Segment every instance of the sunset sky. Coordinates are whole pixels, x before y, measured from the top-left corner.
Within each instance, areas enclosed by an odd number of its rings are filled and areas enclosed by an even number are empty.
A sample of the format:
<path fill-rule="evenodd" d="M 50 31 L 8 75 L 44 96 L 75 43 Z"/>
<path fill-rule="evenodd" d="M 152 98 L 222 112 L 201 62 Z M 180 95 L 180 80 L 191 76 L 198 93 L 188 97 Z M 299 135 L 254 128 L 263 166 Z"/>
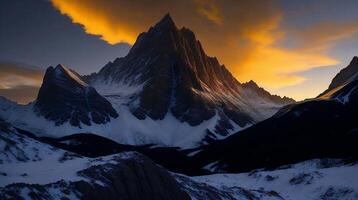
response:
<path fill-rule="evenodd" d="M 271 0 L 156 0 L 75 0 L 1 0 L 0 5 L 0 94 L 24 103 L 32 100 L 36 95 L 36 89 L 41 83 L 43 71 L 48 66 L 62 63 L 74 69 L 83 75 L 98 71 L 104 65 L 118 57 L 125 56 L 139 33 L 147 30 L 169 12 L 179 27 L 185 26 L 193 30 L 203 45 L 208 55 L 217 57 L 233 74 L 241 82 L 253 80 L 272 93 L 291 97 L 297 100 L 314 97 L 327 88 L 330 81 L 337 72 L 348 64 L 354 55 L 358 55 L 358 0 L 285 0 L 279 1 Z M 22 91 L 27 91 L 23 97 L 17 97 Z"/>

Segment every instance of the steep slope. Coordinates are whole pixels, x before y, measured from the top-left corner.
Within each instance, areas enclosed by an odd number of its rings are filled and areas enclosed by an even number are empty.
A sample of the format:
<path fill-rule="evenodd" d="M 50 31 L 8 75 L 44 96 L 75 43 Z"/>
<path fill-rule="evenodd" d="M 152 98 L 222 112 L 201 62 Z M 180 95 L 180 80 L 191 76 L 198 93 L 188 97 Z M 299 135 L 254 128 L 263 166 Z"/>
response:
<path fill-rule="evenodd" d="M 357 85 L 357 84 L 354 82 L 358 80 L 358 57 L 356 56 L 355 56 L 347 67 L 343 68 L 333 79 L 327 90 L 321 94 L 316 98 L 323 99 L 335 99 L 344 102 L 348 101 L 347 97 L 356 89 Z"/>
<path fill-rule="evenodd" d="M 329 89 L 333 89 L 340 86 L 350 82 L 358 79 L 358 57 L 356 56 L 355 56 L 347 67 L 341 70 L 333 79 L 330 85 L 329 84 Z"/>
<path fill-rule="evenodd" d="M 51 121 L 55 121 L 56 125 L 60 125 L 68 121 L 69 121 L 71 125 L 81 127 L 81 123 L 89 125 L 93 122 L 99 124 L 103 124 L 109 122 L 111 118 L 115 118 L 119 116 L 107 100 L 98 94 L 94 88 L 87 85 L 76 72 L 61 65 L 55 67 L 57 68 L 49 67 L 47 70 L 34 107 L 34 110 L 40 115 Z"/>
<path fill-rule="evenodd" d="M 204 148 L 195 158 L 200 161 L 202 166 L 208 166 L 219 171 L 226 171 L 230 172 L 239 171 L 245 171 L 257 168 L 266 167 L 270 168 L 285 164 L 316 158 L 324 158 L 329 157 L 346 158 L 356 160 L 358 159 L 358 149 L 357 145 L 358 139 L 358 126 L 356 117 L 358 114 L 358 80 L 350 79 L 350 81 L 344 81 L 344 85 L 340 86 L 328 97 L 323 98 L 322 96 L 311 100 L 287 106 L 283 108 L 276 114 L 272 117 L 249 128 L 235 134 L 222 141 L 217 142 Z"/>
<path fill-rule="evenodd" d="M 87 77 L 88 82 L 113 103 L 118 102 L 129 106 L 131 112 L 139 119 L 163 120 L 170 115 L 181 122 L 187 122 L 192 126 L 196 126 L 208 120 L 216 118 L 217 123 L 213 129 L 208 131 L 209 139 L 215 139 L 224 137 L 239 127 L 245 127 L 271 116 L 282 106 L 293 102 L 293 99 L 274 97 L 256 85 L 247 86 L 240 84 L 224 66 L 220 64 L 216 58 L 207 56 L 193 32 L 186 28 L 178 29 L 168 14 L 162 20 L 147 32 L 140 34 L 136 42 L 127 56 L 109 63 L 98 72 Z M 114 88 L 126 88 L 118 91 Z"/>

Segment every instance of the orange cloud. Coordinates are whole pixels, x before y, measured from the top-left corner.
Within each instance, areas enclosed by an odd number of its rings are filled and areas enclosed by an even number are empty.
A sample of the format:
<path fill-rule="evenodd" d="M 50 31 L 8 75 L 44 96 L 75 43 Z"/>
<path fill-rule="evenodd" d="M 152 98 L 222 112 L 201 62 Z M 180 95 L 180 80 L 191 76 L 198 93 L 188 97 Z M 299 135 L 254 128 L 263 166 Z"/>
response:
<path fill-rule="evenodd" d="M 283 17 L 276 0 L 239 0 L 235 1 L 197 0 L 180 1 L 168 0 L 108 0 L 104 1 L 94 0 L 52 0 L 53 5 L 62 13 L 69 16 L 73 22 L 81 24 L 87 33 L 98 35 L 104 40 L 111 44 L 122 42 L 133 44 L 138 34 L 145 31 L 162 17 L 165 13 L 170 12 L 179 26 L 185 25 L 195 32 L 209 55 L 217 56 L 240 81 L 255 80 L 260 85 L 270 89 L 275 89 L 290 86 L 304 82 L 305 78 L 297 73 L 317 67 L 337 64 L 338 61 L 324 54 L 328 47 L 321 44 L 320 48 L 308 50 L 301 48 L 286 48 L 279 45 L 282 40 L 290 39 L 291 35 L 302 39 L 299 45 L 304 46 L 310 43 L 303 38 L 315 36 L 318 40 L 321 33 L 317 31 L 317 37 L 312 33 L 308 32 L 304 34 L 299 32 L 293 34 L 292 31 L 283 30 L 280 26 Z M 321 41 L 325 43 L 331 39 Z"/>
<path fill-rule="evenodd" d="M 236 67 L 235 74 L 239 74 L 240 79 L 243 81 L 247 81 L 253 78 L 260 84 L 266 88 L 273 89 L 295 85 L 305 81 L 304 77 L 297 75 L 297 73 L 317 67 L 333 65 L 338 63 L 338 61 L 318 52 L 310 52 L 299 49 L 289 49 L 278 46 L 277 43 L 285 38 L 285 33 L 279 29 L 279 24 L 280 18 L 275 19 L 259 30 L 252 30 L 246 33 L 246 37 L 252 42 L 254 43 L 255 48 L 253 48 L 248 56 L 240 62 L 240 67 Z"/>

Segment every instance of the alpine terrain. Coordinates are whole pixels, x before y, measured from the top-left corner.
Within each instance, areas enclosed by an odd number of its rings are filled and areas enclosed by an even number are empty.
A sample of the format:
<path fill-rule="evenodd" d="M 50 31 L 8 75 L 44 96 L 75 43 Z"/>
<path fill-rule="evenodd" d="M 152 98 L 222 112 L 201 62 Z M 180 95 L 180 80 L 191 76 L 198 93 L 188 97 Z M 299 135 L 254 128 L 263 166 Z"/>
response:
<path fill-rule="evenodd" d="M 96 73 L 82 76 L 63 64 L 47 68 L 37 98 L 27 105 L 21 105 L 0 96 L 0 199 L 136 199 L 195 199 L 224 200 L 228 199 L 251 200 L 358 200 L 358 122 L 358 57 L 354 57 L 350 64 L 336 75 L 327 89 L 315 98 L 297 102 L 287 97 L 272 95 L 253 81 L 241 83 L 214 57 L 207 56 L 201 44 L 190 29 L 177 27 L 168 14 L 146 32 L 140 34 L 128 54 L 107 64 Z"/>
<path fill-rule="evenodd" d="M 216 58 L 207 56 L 193 32 L 186 28 L 178 29 L 169 14 L 145 33 L 140 34 L 127 56 L 118 58 L 104 66 L 99 72 L 86 76 L 81 76 L 72 70 L 62 65 L 48 68 L 36 101 L 26 106 L 8 106 L 8 102 L 2 102 L 0 115 L 19 128 L 32 132 L 38 136 L 59 137 L 80 133 L 93 133 L 110 139 L 122 144 L 138 145 L 151 144 L 162 146 L 179 147 L 183 149 L 197 147 L 219 139 L 223 139 L 235 132 L 248 127 L 271 116 L 282 107 L 295 101 L 289 98 L 272 95 L 252 81 L 243 84 L 237 81 L 227 69 Z"/>

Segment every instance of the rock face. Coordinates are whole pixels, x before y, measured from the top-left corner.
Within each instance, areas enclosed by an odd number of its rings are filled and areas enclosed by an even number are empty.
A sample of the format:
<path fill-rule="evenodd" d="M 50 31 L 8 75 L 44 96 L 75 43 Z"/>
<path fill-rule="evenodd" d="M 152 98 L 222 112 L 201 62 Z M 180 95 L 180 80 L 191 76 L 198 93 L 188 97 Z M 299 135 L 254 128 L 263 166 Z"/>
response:
<path fill-rule="evenodd" d="M 318 98 L 287 106 L 283 108 L 272 117 L 225 139 L 203 148 L 204 150 L 199 153 L 196 159 L 200 160 L 203 166 L 216 162 L 216 170 L 232 172 L 237 171 L 247 171 L 257 168 L 268 167 L 270 168 L 285 164 L 316 158 L 336 157 L 341 158 L 358 159 L 358 150 L 357 146 L 358 138 L 357 132 L 358 128 L 356 117 L 358 114 L 358 80 L 349 78 L 343 85 L 340 85 L 328 92 Z M 347 70 L 351 70 L 350 67 L 342 70 L 338 77 Z M 358 73 L 358 68 L 353 74 Z"/>
<path fill-rule="evenodd" d="M 73 126 L 81 127 L 81 123 L 89 125 L 93 122 L 97 124 L 103 124 L 109 122 L 111 118 L 116 118 L 118 115 L 109 102 L 105 98 L 98 94 L 96 90 L 83 81 L 81 77 L 75 72 L 59 64 L 56 68 L 50 67 L 47 70 L 35 104 L 34 109 L 39 115 L 41 115 L 47 119 L 53 121 L 58 125 L 68 122 Z"/>
<path fill-rule="evenodd" d="M 141 90 L 133 93 L 125 103 L 129 105 L 132 113 L 139 119 L 144 119 L 148 117 L 154 120 L 161 120 L 169 113 L 182 122 L 188 122 L 191 126 L 195 126 L 218 115 L 219 121 L 211 137 L 215 139 L 215 133 L 224 136 L 237 125 L 241 127 L 255 123 L 268 117 L 273 114 L 282 106 L 294 102 L 292 99 L 273 96 L 255 84 L 242 85 L 232 75 L 215 57 L 210 57 L 206 55 L 200 43 L 196 38 L 193 32 L 186 28 L 178 29 L 170 16 L 166 15 L 163 19 L 147 32 L 140 34 L 136 42 L 126 57 L 117 59 L 109 63 L 97 73 L 85 78 L 90 84 L 97 88 L 99 92 L 108 96 L 114 96 L 106 88 L 122 85 L 133 87 L 140 85 Z"/>

